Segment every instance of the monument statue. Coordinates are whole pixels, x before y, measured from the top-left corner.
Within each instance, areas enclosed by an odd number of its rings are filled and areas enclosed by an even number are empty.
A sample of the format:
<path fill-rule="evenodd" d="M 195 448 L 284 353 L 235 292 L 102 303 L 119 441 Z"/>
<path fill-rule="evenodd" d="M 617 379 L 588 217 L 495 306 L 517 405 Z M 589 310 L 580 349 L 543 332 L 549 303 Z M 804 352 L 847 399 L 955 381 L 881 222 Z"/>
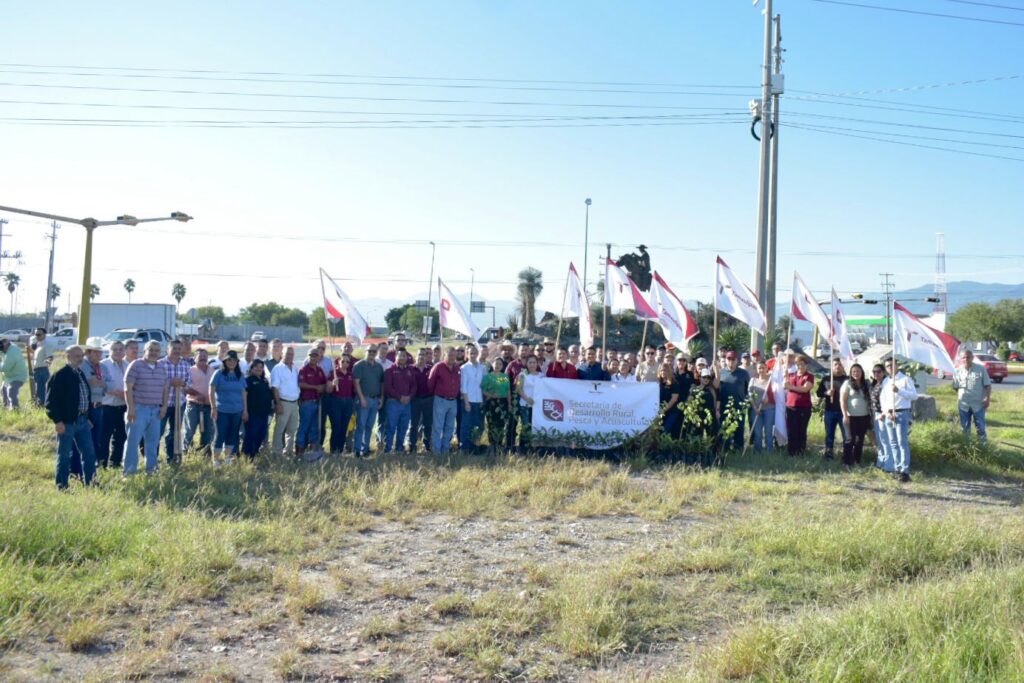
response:
<path fill-rule="evenodd" d="M 640 244 L 638 248 L 639 253 L 628 253 L 621 256 L 616 261 L 627 273 L 640 290 L 645 291 L 649 291 L 652 280 L 650 260 L 646 245 Z"/>

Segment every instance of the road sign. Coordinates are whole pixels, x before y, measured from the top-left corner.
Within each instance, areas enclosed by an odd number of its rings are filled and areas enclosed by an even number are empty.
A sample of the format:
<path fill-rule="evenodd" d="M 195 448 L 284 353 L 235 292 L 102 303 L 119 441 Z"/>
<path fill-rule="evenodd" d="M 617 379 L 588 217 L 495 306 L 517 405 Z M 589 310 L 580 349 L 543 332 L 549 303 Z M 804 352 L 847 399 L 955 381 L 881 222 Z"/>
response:
<path fill-rule="evenodd" d="M 484 313 L 486 308 L 485 301 L 475 300 L 471 302 L 471 313 Z"/>
<path fill-rule="evenodd" d="M 416 300 L 414 304 L 415 311 L 424 313 L 428 311 L 429 305 L 427 300 Z"/>

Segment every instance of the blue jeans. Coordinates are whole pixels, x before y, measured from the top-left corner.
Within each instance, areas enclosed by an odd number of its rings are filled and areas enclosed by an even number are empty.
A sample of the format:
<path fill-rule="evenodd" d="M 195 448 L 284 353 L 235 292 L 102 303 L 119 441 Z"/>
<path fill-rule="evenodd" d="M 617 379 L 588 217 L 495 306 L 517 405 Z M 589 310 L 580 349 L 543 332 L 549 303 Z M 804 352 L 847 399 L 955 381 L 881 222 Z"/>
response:
<path fill-rule="evenodd" d="M 3 401 L 4 406 L 9 408 L 16 409 L 20 407 L 19 396 L 19 392 L 24 382 L 17 379 L 17 381 L 5 382 L 2 387 Z"/>
<path fill-rule="evenodd" d="M 758 414 L 752 416 L 752 435 L 753 451 L 758 452 L 764 450 L 773 451 L 773 440 L 775 413 L 775 404 L 763 405 Z"/>
<path fill-rule="evenodd" d="M 196 431 L 200 431 L 200 450 L 207 448 L 213 442 L 214 430 L 211 414 L 211 406 L 206 404 L 188 403 L 186 407 L 184 421 L 184 451 L 187 452 L 191 449 Z"/>
<path fill-rule="evenodd" d="M 877 456 L 876 466 L 885 471 L 890 473 L 894 471 L 894 460 L 887 430 L 885 426 L 886 422 L 885 418 L 879 419 L 880 415 L 875 413 L 872 418 L 873 429 L 878 453 Z"/>
<path fill-rule="evenodd" d="M 836 426 L 841 430 L 843 444 L 847 441 L 847 435 L 841 411 L 824 410 L 825 436 L 825 443 L 826 453 L 831 454 L 834 449 Z"/>
<path fill-rule="evenodd" d="M 214 442 L 214 451 L 218 452 L 223 448 L 229 449 L 232 453 L 238 451 L 240 429 L 242 422 L 242 413 L 225 413 L 219 411 L 216 420 L 216 436 Z"/>
<path fill-rule="evenodd" d="M 364 455 L 368 453 L 370 449 L 371 435 L 376 423 L 379 404 L 379 398 L 375 397 L 367 397 L 367 407 L 363 407 L 357 402 L 356 406 L 357 422 L 354 438 L 354 452 L 358 455 Z"/>
<path fill-rule="evenodd" d="M 299 450 L 310 446 L 319 445 L 320 400 L 317 399 L 313 400 L 301 400 L 299 404 L 299 426 L 296 438 L 296 446 Z"/>
<path fill-rule="evenodd" d="M 341 453 L 345 450 L 348 430 L 355 407 L 354 398 L 342 398 L 334 396 L 326 396 L 325 403 L 331 427 L 331 433 L 329 447 L 330 453 Z"/>
<path fill-rule="evenodd" d="M 384 450 L 387 454 L 393 450 L 402 452 L 412 413 L 411 403 L 403 404 L 400 400 L 388 398 L 385 403 L 386 423 L 386 430 L 384 446 Z"/>
<path fill-rule="evenodd" d="M 463 415 L 460 438 L 460 448 L 467 449 L 471 449 L 475 448 L 475 438 L 479 437 L 483 429 L 483 403 L 470 403 L 468 411 L 463 403 Z"/>
<path fill-rule="evenodd" d="M 975 410 L 971 409 L 965 410 L 958 408 L 959 417 L 962 430 L 965 435 L 969 435 L 972 418 L 974 423 L 979 440 L 982 444 L 987 441 L 986 420 L 986 409 Z"/>
<path fill-rule="evenodd" d="M 446 453 L 450 451 L 451 441 L 455 431 L 458 399 L 446 399 L 436 395 L 433 399 L 431 423 L 431 450 L 435 453 Z"/>
<path fill-rule="evenodd" d="M 36 405 L 41 406 L 45 404 L 46 394 L 46 387 L 50 374 L 48 367 L 37 367 L 33 369 L 33 378 L 36 389 Z"/>
<path fill-rule="evenodd" d="M 65 424 L 64 434 L 58 436 L 56 467 L 56 484 L 59 490 L 68 488 L 71 467 L 72 447 L 77 446 L 82 458 L 83 480 L 86 485 L 91 485 L 96 469 L 95 454 L 92 433 L 88 420 L 86 416 L 80 416 L 73 423 Z"/>
<path fill-rule="evenodd" d="M 90 431 L 93 444 L 94 462 L 96 458 L 96 454 L 100 452 L 100 433 L 103 419 L 102 406 L 97 407 L 90 407 L 86 416 L 91 427 Z M 84 474 L 83 459 L 80 451 L 75 443 L 72 443 L 70 466 L 70 474 L 81 478 Z"/>
<path fill-rule="evenodd" d="M 155 472 L 158 466 L 158 458 L 161 420 L 159 416 L 160 410 L 159 406 L 153 405 L 137 405 L 135 412 L 135 421 L 127 424 L 127 436 L 124 455 L 124 474 L 134 474 L 138 471 L 140 441 L 145 440 L 144 448 L 147 473 Z"/>
<path fill-rule="evenodd" d="M 250 414 L 248 420 L 244 424 L 244 435 L 242 452 L 247 455 L 252 459 L 254 459 L 266 441 L 269 429 L 269 415 L 254 415 Z"/>
<path fill-rule="evenodd" d="M 886 429 L 893 457 L 894 471 L 900 473 L 910 473 L 911 457 L 909 439 L 909 432 L 911 417 L 911 412 L 908 410 L 895 412 L 895 420 L 886 420 Z"/>

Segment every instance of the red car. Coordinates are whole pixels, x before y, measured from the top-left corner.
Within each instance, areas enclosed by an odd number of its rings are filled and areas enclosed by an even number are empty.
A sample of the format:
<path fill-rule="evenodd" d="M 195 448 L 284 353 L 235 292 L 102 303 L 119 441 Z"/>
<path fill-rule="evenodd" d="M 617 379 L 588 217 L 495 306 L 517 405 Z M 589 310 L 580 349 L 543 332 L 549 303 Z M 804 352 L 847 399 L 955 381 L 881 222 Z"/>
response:
<path fill-rule="evenodd" d="M 978 353 L 974 355 L 974 361 L 983 365 L 988 373 L 991 380 L 996 383 L 1001 383 L 1009 374 L 1006 362 L 999 360 L 995 355 Z"/>

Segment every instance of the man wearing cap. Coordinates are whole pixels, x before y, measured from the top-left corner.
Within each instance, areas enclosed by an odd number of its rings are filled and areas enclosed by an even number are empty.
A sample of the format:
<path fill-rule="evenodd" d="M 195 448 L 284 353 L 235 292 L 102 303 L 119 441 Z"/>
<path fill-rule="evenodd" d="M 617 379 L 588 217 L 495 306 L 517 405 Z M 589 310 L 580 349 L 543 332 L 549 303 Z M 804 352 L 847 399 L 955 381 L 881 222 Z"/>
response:
<path fill-rule="evenodd" d="M 739 367 L 737 355 L 733 350 L 725 353 L 725 368 L 716 369 L 716 379 L 715 383 L 719 392 L 719 410 L 724 419 L 727 409 L 732 407 L 736 414 L 738 421 L 737 428 L 731 439 L 731 448 L 742 450 L 745 433 L 745 421 L 746 407 L 742 405 L 747 401 L 750 379 L 750 374 L 745 370 Z"/>
<path fill-rule="evenodd" d="M 168 395 L 167 408 L 160 425 L 161 435 L 166 431 L 165 443 L 166 459 L 169 464 L 177 463 L 181 454 L 180 435 L 179 429 L 182 425 L 179 422 L 185 415 L 186 392 L 191 382 L 191 366 L 182 356 L 182 342 L 176 339 L 170 342 L 167 356 L 160 361 L 160 365 L 167 375 L 168 385 Z M 255 353 L 254 345 L 251 353 Z"/>
<path fill-rule="evenodd" d="M 138 471 L 140 442 L 144 440 L 145 466 L 147 474 L 157 471 L 161 421 L 166 414 L 169 391 L 168 373 L 160 363 L 160 342 L 153 340 L 146 343 L 144 350 L 144 357 L 131 363 L 125 376 L 126 419 L 127 433 L 123 462 L 125 475 L 133 475 Z"/>
<path fill-rule="evenodd" d="M 125 417 L 126 413 L 125 390 L 124 380 L 128 367 L 125 346 L 121 341 L 114 341 L 110 347 L 110 356 L 101 362 L 105 384 L 102 400 L 101 424 L 99 426 L 99 447 L 96 452 L 98 466 L 120 468 L 122 464 L 124 446 L 126 439 Z"/>
<path fill-rule="evenodd" d="M 740 367 L 745 370 L 749 373 L 753 370 L 751 363 L 751 354 L 747 352 L 743 352 L 740 357 Z"/>
<path fill-rule="evenodd" d="M 272 448 L 274 455 L 279 457 L 283 454 L 290 456 L 295 455 L 295 436 L 298 429 L 299 417 L 298 401 L 300 396 L 299 379 L 299 369 L 294 362 L 294 348 L 290 345 L 284 352 L 281 362 L 276 365 L 271 373 L 271 386 L 274 397 L 275 411 L 275 419 Z"/>
<path fill-rule="evenodd" d="M 366 356 L 355 364 L 352 371 L 354 386 L 357 398 L 356 410 L 357 418 L 353 450 L 356 457 L 367 456 L 370 450 L 371 437 L 378 413 L 383 405 L 383 385 L 385 368 L 377 360 L 378 348 L 370 344 L 366 351 Z"/>
<path fill-rule="evenodd" d="M 36 328 L 34 338 L 30 343 L 30 347 L 33 351 L 32 373 L 36 391 L 35 398 L 36 405 L 41 406 L 45 405 L 46 389 L 50 375 L 49 367 L 53 359 L 54 347 L 53 342 L 47 338 L 47 334 L 45 328 Z"/>
<path fill-rule="evenodd" d="M 657 382 L 658 363 L 657 360 L 657 351 L 654 345 L 648 345 L 643 350 L 643 358 L 638 364 L 635 375 L 638 382 Z"/>
<path fill-rule="evenodd" d="M 28 368 L 24 353 L 16 344 L 6 339 L 0 339 L 0 353 L 2 357 L 0 361 L 0 373 L 3 379 L 2 394 L 4 407 L 13 410 L 20 408 L 19 392 L 23 384 L 28 381 Z"/>
<path fill-rule="evenodd" d="M 58 439 L 56 461 L 56 484 L 59 489 L 67 489 L 69 484 L 72 446 L 79 447 L 82 459 L 83 481 L 87 486 L 92 483 L 96 469 L 94 446 L 88 417 L 91 395 L 89 384 L 80 369 L 84 356 L 84 350 L 79 346 L 71 346 L 66 351 L 66 365 L 51 377 L 46 388 L 46 400 L 45 407 L 47 415 L 54 425 Z"/>
<path fill-rule="evenodd" d="M 319 448 L 320 440 L 319 436 L 320 418 L 322 410 L 321 399 L 326 392 L 327 379 L 321 366 L 321 353 L 318 345 L 308 349 L 306 361 L 300 369 L 298 375 L 300 393 L 299 400 L 299 422 L 296 439 L 296 455 Z"/>
<path fill-rule="evenodd" d="M 99 337 L 90 337 L 83 348 L 84 354 L 84 359 L 79 369 L 85 377 L 90 388 L 90 398 L 89 409 L 87 417 L 91 427 L 94 455 L 100 451 L 100 441 L 102 421 L 102 401 L 106 386 L 103 371 L 101 364 L 103 349 L 102 345 L 103 339 Z M 83 464 L 80 452 L 76 445 L 72 443 L 72 454 L 70 464 L 70 473 L 77 477 L 83 476 Z"/>

